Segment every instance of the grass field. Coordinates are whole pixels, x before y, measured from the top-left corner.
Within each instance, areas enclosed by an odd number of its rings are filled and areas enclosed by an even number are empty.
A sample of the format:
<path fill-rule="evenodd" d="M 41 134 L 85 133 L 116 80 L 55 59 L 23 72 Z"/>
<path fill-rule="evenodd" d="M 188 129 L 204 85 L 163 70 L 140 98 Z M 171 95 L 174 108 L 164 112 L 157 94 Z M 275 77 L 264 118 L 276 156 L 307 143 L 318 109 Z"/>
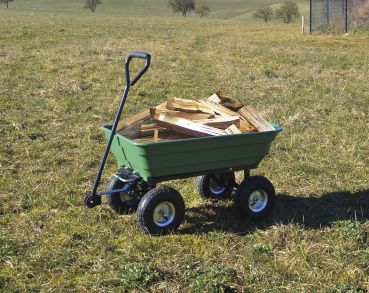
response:
<path fill-rule="evenodd" d="M 99 292 L 103 291 L 226 292 L 328 292 L 369 292 L 369 108 L 369 34 L 351 34 L 344 36 L 301 36 L 297 25 L 268 24 L 215 19 L 151 17 L 110 15 L 102 12 L 92 16 L 84 12 L 77 13 L 28 10 L 20 9 L 0 9 L 0 118 L 1 128 L 0 161 L 1 165 L 0 192 L 1 249 L 0 286 L 2 292 Z M 177 233 L 162 237 L 150 237 L 140 232 L 135 215 L 116 215 L 105 205 L 90 210 L 83 206 L 83 198 L 91 188 L 105 144 L 100 126 L 111 122 L 124 84 L 122 73 L 124 58 L 132 50 L 143 50 L 152 53 L 153 63 L 148 72 L 131 92 L 124 111 L 126 117 L 174 96 L 195 99 L 206 97 L 220 89 L 261 111 L 268 120 L 278 122 L 285 128 L 273 145 L 271 153 L 253 173 L 267 176 L 275 184 L 278 200 L 270 217 L 262 222 L 243 221 L 238 218 L 231 199 L 217 202 L 204 200 L 194 193 L 194 179 L 167 182 L 184 196 L 186 205 L 186 218 Z M 118 169 L 111 157 L 104 176 L 104 181 Z"/>
<path fill-rule="evenodd" d="M 97 8 L 95 14 L 102 15 L 106 14 L 113 15 L 121 15 L 122 17 L 133 16 L 166 16 L 164 17 L 172 16 L 172 12 L 168 7 L 168 0 L 103 0 L 102 5 Z M 198 6 L 204 3 L 208 4 L 211 9 L 211 13 L 209 14 L 208 18 L 235 20 L 251 20 L 253 14 L 259 7 L 270 6 L 274 9 L 279 7 L 283 1 L 279 0 L 260 0 L 256 1 L 250 0 L 196 0 Z M 22 0 L 17 0 L 9 4 L 11 9 L 14 10 L 53 12 L 58 12 L 76 14 L 83 14 L 88 15 L 92 13 L 88 10 L 83 8 L 85 0 L 65 0 L 61 1 L 53 0 L 40 0 L 36 1 Z M 308 0 L 296 0 L 295 2 L 299 4 L 301 14 L 308 16 Z M 196 13 L 191 13 L 188 17 L 198 17 Z"/>

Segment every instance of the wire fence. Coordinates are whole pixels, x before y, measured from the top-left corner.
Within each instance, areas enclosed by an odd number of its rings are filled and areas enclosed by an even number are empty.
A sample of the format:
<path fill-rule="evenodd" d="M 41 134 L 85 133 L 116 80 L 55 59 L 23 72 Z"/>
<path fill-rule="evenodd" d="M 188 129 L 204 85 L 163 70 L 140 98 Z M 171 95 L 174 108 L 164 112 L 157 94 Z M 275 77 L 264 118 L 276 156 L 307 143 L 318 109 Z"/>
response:
<path fill-rule="evenodd" d="M 349 31 L 349 2 L 353 0 L 310 0 L 310 32 L 326 32 L 343 33 Z"/>
<path fill-rule="evenodd" d="M 310 32 L 342 33 L 346 33 L 350 30 L 365 27 L 369 28 L 369 0 L 310 0 Z"/>

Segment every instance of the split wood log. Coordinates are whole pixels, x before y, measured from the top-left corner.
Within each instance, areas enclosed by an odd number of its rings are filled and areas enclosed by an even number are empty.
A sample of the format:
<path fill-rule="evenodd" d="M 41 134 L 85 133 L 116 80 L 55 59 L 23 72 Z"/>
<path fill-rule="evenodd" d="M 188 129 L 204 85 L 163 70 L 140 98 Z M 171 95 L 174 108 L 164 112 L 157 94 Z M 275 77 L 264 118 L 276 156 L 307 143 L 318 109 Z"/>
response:
<path fill-rule="evenodd" d="M 234 124 L 238 127 L 240 126 L 240 118 L 237 116 L 231 116 L 225 117 L 219 116 L 219 117 L 211 119 L 199 120 L 195 122 L 200 124 L 209 126 L 221 129 L 225 129 Z"/>
<path fill-rule="evenodd" d="M 261 132 L 264 131 L 270 131 L 275 130 L 273 126 L 263 118 L 261 116 L 255 109 L 249 106 L 243 106 L 238 112 L 240 115 L 240 117 L 248 121 L 254 126 L 255 126 L 257 130 Z"/>
<path fill-rule="evenodd" d="M 217 114 L 224 117 L 234 116 L 238 116 L 237 112 L 232 111 L 216 103 L 209 101 L 205 101 L 203 100 L 199 102 L 214 111 Z"/>
<path fill-rule="evenodd" d="M 142 137 L 149 136 L 153 135 L 154 131 L 156 131 L 157 130 L 159 134 L 162 134 L 170 131 L 170 130 L 156 124 L 157 123 L 154 123 L 150 124 L 142 124 L 140 127 L 140 133 Z"/>
<path fill-rule="evenodd" d="M 141 123 L 149 119 L 150 119 L 150 112 L 149 110 L 145 110 L 145 111 L 139 113 L 127 119 L 122 120 L 118 122 L 117 130 L 116 131 L 118 132 L 126 127 L 136 123 Z"/>
<path fill-rule="evenodd" d="M 240 119 L 240 124 L 239 128 L 242 133 L 247 132 L 257 132 L 257 130 L 249 121 L 242 119 Z"/>
<path fill-rule="evenodd" d="M 141 124 L 150 119 L 150 110 L 146 110 L 144 111 L 139 113 L 129 118 L 125 119 L 122 120 L 118 122 L 118 126 L 117 127 L 116 132 L 118 132 L 127 127 L 134 124 Z M 155 107 L 159 109 L 164 109 L 166 106 L 166 102 L 161 104 L 157 106 Z"/>
<path fill-rule="evenodd" d="M 175 98 L 175 97 L 168 100 L 166 105 L 167 109 L 172 110 L 176 110 L 185 112 L 196 113 L 208 113 L 214 115 L 214 111 L 213 111 L 208 107 L 204 105 L 197 101 Z"/>
<path fill-rule="evenodd" d="M 153 118 L 158 124 L 163 126 L 166 128 L 191 136 L 195 137 L 210 136 L 215 136 L 222 135 L 226 134 L 224 130 L 222 130 L 212 127 L 204 125 L 199 124 L 187 119 L 183 118 L 174 117 L 168 116 L 165 112 L 161 113 L 157 112 Z"/>
<path fill-rule="evenodd" d="M 217 94 L 214 94 L 210 96 L 207 100 L 208 101 L 213 102 L 219 104 L 221 103 L 221 99 L 219 98 Z"/>
<path fill-rule="evenodd" d="M 198 120 L 210 118 L 214 117 L 214 115 L 213 114 L 205 113 L 193 113 L 177 111 L 165 109 L 163 109 L 155 107 L 150 109 L 150 116 L 153 118 L 158 111 L 159 114 L 164 112 L 169 116 L 183 118 L 191 120 Z"/>
<path fill-rule="evenodd" d="M 241 134 L 242 132 L 238 129 L 236 125 L 232 124 L 232 125 L 225 129 L 225 132 L 228 134 Z"/>

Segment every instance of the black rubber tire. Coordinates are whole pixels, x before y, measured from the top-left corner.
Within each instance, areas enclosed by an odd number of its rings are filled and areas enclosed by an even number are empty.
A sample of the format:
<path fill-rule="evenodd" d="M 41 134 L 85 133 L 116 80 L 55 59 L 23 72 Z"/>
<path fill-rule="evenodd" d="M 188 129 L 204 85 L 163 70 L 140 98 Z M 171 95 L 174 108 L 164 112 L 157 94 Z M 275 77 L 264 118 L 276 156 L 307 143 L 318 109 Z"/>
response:
<path fill-rule="evenodd" d="M 164 186 L 152 189 L 146 193 L 140 202 L 137 210 L 137 214 L 138 222 L 141 228 L 147 233 L 151 235 L 162 235 L 167 234 L 176 230 L 180 225 L 184 217 L 185 211 L 185 205 L 182 197 L 179 192 L 172 188 Z M 175 214 L 173 220 L 165 226 L 160 226 L 155 223 L 154 218 L 154 213 L 155 209 L 159 204 L 166 202 L 170 202 L 174 206 L 175 210 Z"/>
<path fill-rule="evenodd" d="M 262 176 L 250 176 L 243 181 L 240 185 L 236 192 L 235 199 L 235 203 L 241 217 L 245 217 L 255 219 L 260 219 L 266 217 L 271 211 L 274 205 L 275 199 L 275 190 L 273 184 L 266 178 Z M 250 196 L 257 190 L 263 191 L 263 196 L 267 195 L 266 196 L 266 203 L 265 207 L 261 207 L 261 210 L 256 211 L 251 209 L 249 205 Z"/>
<path fill-rule="evenodd" d="M 232 194 L 235 184 L 235 176 L 234 172 L 227 172 L 229 173 L 217 174 L 210 174 L 196 177 L 196 189 L 199 195 L 203 197 L 208 198 L 218 199 L 227 198 Z M 222 185 L 225 189 L 219 193 L 215 192 L 211 189 L 212 180 L 214 180 L 214 176 L 218 176 L 220 180 L 225 181 L 223 182 L 226 184 Z"/>
<path fill-rule="evenodd" d="M 139 198 L 126 201 L 121 199 L 121 194 L 119 193 L 113 193 L 109 195 L 109 205 L 113 211 L 114 211 L 119 214 L 126 214 L 134 212 L 136 210 L 140 200 Z M 120 180 L 115 176 L 113 175 L 109 180 L 107 184 L 107 191 L 118 189 L 122 188 L 123 187 L 125 183 Z"/>

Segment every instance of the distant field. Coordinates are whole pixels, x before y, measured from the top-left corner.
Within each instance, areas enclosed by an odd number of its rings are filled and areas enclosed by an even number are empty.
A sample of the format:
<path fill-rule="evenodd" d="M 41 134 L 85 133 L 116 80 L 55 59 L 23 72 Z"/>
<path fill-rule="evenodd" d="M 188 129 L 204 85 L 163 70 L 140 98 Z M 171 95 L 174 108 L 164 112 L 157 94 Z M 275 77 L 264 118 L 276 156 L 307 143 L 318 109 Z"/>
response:
<path fill-rule="evenodd" d="M 119 15 L 103 12 L 108 6 L 107 0 L 93 17 L 85 10 L 74 14 L 67 1 L 50 2 L 50 8 L 34 5 L 34 10 L 28 8 L 25 1 L 15 0 L 10 10 L 0 9 L 0 168 L 0 292 L 125 292 L 129 291 L 192 292 L 367 292 L 369 288 L 369 81 L 369 33 L 340 36 L 300 35 L 299 25 L 269 24 L 231 20 L 237 13 L 216 8 L 228 20 L 191 18 L 128 16 L 129 10 Z M 176 233 L 163 237 L 150 237 L 140 232 L 135 215 L 116 215 L 105 205 L 90 210 L 83 206 L 84 196 L 91 188 L 105 144 L 100 126 L 111 123 L 124 85 L 122 71 L 125 57 L 133 50 L 149 51 L 153 57 L 151 68 L 132 90 L 123 112 L 126 117 L 174 96 L 195 99 L 207 97 L 220 88 L 231 97 L 254 106 L 269 120 L 279 122 L 284 130 L 273 145 L 271 153 L 252 174 L 266 175 L 274 184 L 277 192 L 276 206 L 269 218 L 261 222 L 243 221 L 237 217 L 232 199 L 219 202 L 201 199 L 194 191 L 194 179 L 167 182 L 184 196 L 187 210 L 184 222 Z M 109 158 L 103 182 L 118 169 L 113 158 Z M 59 2 L 61 12 L 53 12 Z"/>
<path fill-rule="evenodd" d="M 168 0 L 103 0 L 103 4 L 96 10 L 95 14 L 119 14 L 123 16 L 172 16 L 173 14 L 168 7 Z M 211 7 L 211 14 L 207 17 L 212 18 L 224 19 L 247 20 L 252 19 L 252 15 L 258 8 L 266 6 L 278 7 L 284 1 L 276 0 L 260 0 L 256 1 L 250 0 L 198 0 L 196 3 L 200 4 L 205 3 Z M 88 10 L 82 10 L 85 1 L 67 0 L 60 1 L 54 0 L 40 0 L 36 1 L 24 0 L 16 0 L 9 4 L 11 9 L 16 9 L 40 11 L 78 13 L 91 14 Z M 302 14 L 308 15 L 307 11 L 309 2 L 306 0 L 297 0 Z M 3 4 L 0 9 L 5 7 Z M 190 17 L 195 15 L 193 12 Z"/>

